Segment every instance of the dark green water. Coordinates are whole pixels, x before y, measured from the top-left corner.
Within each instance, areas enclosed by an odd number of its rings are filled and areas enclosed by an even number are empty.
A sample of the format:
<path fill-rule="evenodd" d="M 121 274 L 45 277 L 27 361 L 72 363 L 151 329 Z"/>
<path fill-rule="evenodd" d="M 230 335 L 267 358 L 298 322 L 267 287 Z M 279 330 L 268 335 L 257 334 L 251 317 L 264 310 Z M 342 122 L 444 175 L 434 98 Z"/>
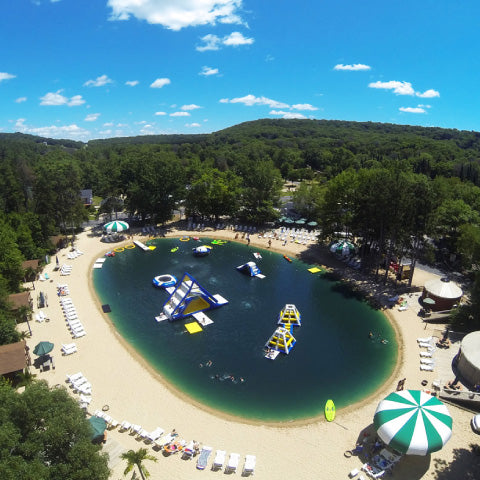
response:
<path fill-rule="evenodd" d="M 145 252 L 137 248 L 119 253 L 113 258 L 107 258 L 103 269 L 93 270 L 94 284 L 101 303 L 111 305 L 110 318 L 122 336 L 160 373 L 172 384 L 196 400 L 214 409 L 253 420 L 274 421 L 300 420 L 322 414 L 326 400 L 331 397 L 338 408 L 353 404 L 379 388 L 391 373 L 397 358 L 397 346 L 392 328 L 383 314 L 370 308 L 367 304 L 344 294 L 339 284 L 308 272 L 309 266 L 299 261 L 288 262 L 279 254 L 234 243 L 214 247 L 209 256 L 200 258 L 192 256 L 192 249 L 198 242 L 184 242 L 169 238 L 154 241 L 157 250 Z M 187 272 L 212 294 L 218 293 L 229 301 L 228 305 L 206 312 L 215 323 L 205 327 L 203 331 L 191 336 L 183 326 L 194 319 L 157 323 L 154 319 L 160 312 L 169 294 L 152 286 L 152 277 L 168 273 L 180 278 Z M 278 314 L 287 302 L 295 304 L 302 315 L 302 326 L 293 330 L 297 343 L 289 355 L 279 355 L 275 361 L 265 359 L 263 347 L 277 326 Z M 253 260 L 267 277 L 263 279 L 248 277 L 238 272 L 234 267 Z M 260 251 L 263 259 L 254 260 L 253 251 Z M 376 333 L 373 340 L 369 338 L 369 331 Z M 176 246 L 180 248 L 174 253 L 169 251 Z M 211 367 L 204 366 L 209 360 L 213 363 Z"/>

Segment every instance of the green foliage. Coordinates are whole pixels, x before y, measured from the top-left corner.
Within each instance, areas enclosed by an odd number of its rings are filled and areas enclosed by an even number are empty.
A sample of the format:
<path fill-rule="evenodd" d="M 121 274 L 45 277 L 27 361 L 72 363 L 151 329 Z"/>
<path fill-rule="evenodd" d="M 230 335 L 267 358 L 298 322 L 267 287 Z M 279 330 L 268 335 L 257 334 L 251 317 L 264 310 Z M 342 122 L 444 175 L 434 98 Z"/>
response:
<path fill-rule="evenodd" d="M 461 328 L 461 331 L 475 331 L 480 329 L 480 272 L 477 271 L 476 273 L 467 298 L 468 298 L 467 302 L 462 304 L 457 308 L 456 308 L 451 316 L 452 325 L 453 324 Z"/>
<path fill-rule="evenodd" d="M 50 480 L 64 478 L 75 480 L 107 479 L 109 475 L 106 455 L 99 453 L 99 447 L 92 444 L 90 427 L 81 410 L 65 389 L 49 389 L 45 382 L 34 382 L 26 386 L 25 390 L 21 395 L 7 385 L 0 385 L 0 478 L 30 478 Z"/>
<path fill-rule="evenodd" d="M 145 460 L 149 460 L 157 463 L 157 458 L 149 454 L 145 448 L 141 448 L 137 451 L 131 450 L 122 454 L 121 458 L 127 462 L 127 466 L 124 472 L 124 476 L 128 473 L 137 465 L 143 480 L 151 475 L 143 464 Z"/>

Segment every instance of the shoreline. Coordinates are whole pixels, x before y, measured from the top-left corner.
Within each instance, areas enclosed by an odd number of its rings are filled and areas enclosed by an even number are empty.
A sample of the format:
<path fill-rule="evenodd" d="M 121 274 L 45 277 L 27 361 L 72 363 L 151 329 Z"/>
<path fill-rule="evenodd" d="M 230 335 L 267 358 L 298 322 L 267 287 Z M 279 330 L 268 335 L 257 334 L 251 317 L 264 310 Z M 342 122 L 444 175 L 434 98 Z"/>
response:
<path fill-rule="evenodd" d="M 344 452 L 353 448 L 363 433 L 371 427 L 376 406 L 385 395 L 395 389 L 397 380 L 407 376 L 406 388 L 421 389 L 421 381 L 426 377 L 430 382 L 437 378 L 435 373 L 420 371 L 416 338 L 430 334 L 412 308 L 404 312 L 393 310 L 383 311 L 394 328 L 398 346 L 398 356 L 395 368 L 380 389 L 353 405 L 338 410 L 336 420 L 329 424 L 321 416 L 290 422 L 272 422 L 252 421 L 207 408 L 176 389 L 164 379 L 121 336 L 101 308 L 101 304 L 93 288 L 92 266 L 95 260 L 114 247 L 130 243 L 130 239 L 114 244 L 105 244 L 87 230 L 77 237 L 76 247 L 85 254 L 73 260 L 67 260 L 68 248 L 59 252 L 60 262 L 74 266 L 71 275 L 63 277 L 53 270 L 54 265 L 48 264 L 44 270 L 52 279 L 48 282 L 36 282 L 36 289 L 49 293 L 49 306 L 45 309 L 51 320 L 47 323 L 31 322 L 33 336 L 27 342 L 31 348 L 42 339 L 54 342 L 55 370 L 43 372 L 35 371 L 37 378 L 47 380 L 50 385 L 65 384 L 65 375 L 81 371 L 92 384 L 92 400 L 88 408 L 90 414 L 107 406 L 109 415 L 119 422 L 126 420 L 151 431 L 160 426 L 166 430 L 175 428 L 186 441 L 194 439 L 213 448 L 239 453 L 242 459 L 246 454 L 257 455 L 255 478 L 262 479 L 294 477 L 303 480 L 315 478 L 345 478 L 353 468 L 361 469 L 360 458 L 344 458 Z M 195 460 L 183 461 L 177 456 L 165 457 L 130 434 L 121 432 L 117 429 L 108 430 L 108 439 L 104 449 L 111 454 L 112 479 L 122 478 L 125 463 L 118 458 L 117 450 L 145 448 L 159 459 L 157 463 L 148 462 L 147 467 L 153 478 L 168 477 L 189 480 L 195 475 Z M 445 462 L 453 461 L 455 450 L 476 441 L 475 434 L 467 432 L 471 415 L 449 405 L 456 428 L 445 449 L 430 456 Z M 69 284 L 70 295 L 87 332 L 85 337 L 73 341 L 68 333 L 56 294 L 56 283 Z M 434 462 L 425 466 L 423 458 L 420 467 L 401 462 L 396 468 L 392 478 L 435 478 Z M 272 240 L 272 250 L 304 260 L 307 246 L 289 243 L 282 249 L 280 241 Z M 60 356 L 60 344 L 74 341 L 78 347 L 78 352 L 68 356 Z M 235 232 L 231 231 L 205 231 L 202 236 L 232 240 Z M 277 455 L 286 446 L 294 443 L 302 444 L 293 461 L 287 455 Z M 268 249 L 267 239 L 251 235 L 251 246 Z M 414 279 L 417 285 L 433 276 L 420 270 Z M 178 237 L 193 234 L 182 230 L 169 230 L 165 236 Z M 212 479 L 220 474 L 207 469 L 201 474 Z M 133 236 L 145 242 L 146 236 Z M 437 325 L 428 327 L 432 332 Z M 242 460 L 237 473 L 241 473 Z M 422 473 L 413 475 L 419 468 Z M 331 263 L 320 261 L 324 266 Z"/>

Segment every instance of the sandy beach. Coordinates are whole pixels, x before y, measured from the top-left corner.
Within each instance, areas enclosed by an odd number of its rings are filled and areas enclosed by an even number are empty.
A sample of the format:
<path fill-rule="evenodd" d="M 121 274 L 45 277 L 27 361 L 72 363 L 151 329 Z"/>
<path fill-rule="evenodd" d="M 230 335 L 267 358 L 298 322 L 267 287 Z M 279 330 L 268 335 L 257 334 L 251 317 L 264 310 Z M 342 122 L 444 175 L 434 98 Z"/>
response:
<path fill-rule="evenodd" d="M 440 378 L 440 372 L 422 372 L 419 368 L 419 350 L 416 339 L 435 334 L 441 326 L 425 324 L 418 315 L 418 294 L 407 295 L 408 309 L 404 311 L 393 308 L 385 311 L 397 331 L 400 348 L 398 365 L 391 377 L 381 390 L 362 402 L 338 411 L 334 422 L 328 423 L 322 418 L 291 424 L 271 425 L 246 422 L 209 411 L 164 383 L 161 378 L 116 332 L 100 305 L 92 286 L 92 267 L 95 260 L 113 248 L 87 230 L 76 237 L 75 247 L 84 254 L 72 260 L 67 258 L 70 249 L 62 249 L 58 255 L 60 264 L 72 265 L 72 274 L 65 276 L 54 270 L 55 258 L 44 270 L 49 276 L 48 280 L 35 282 L 36 289 L 32 291 L 36 311 L 36 297 L 40 291 L 47 294 L 48 307 L 42 310 L 50 317 L 48 322 L 31 322 L 32 336 L 27 343 L 32 350 L 41 339 L 55 343 L 53 352 L 56 369 L 42 372 L 34 371 L 38 378 L 47 380 L 51 386 L 59 385 L 67 388 L 66 375 L 81 371 L 92 385 L 92 401 L 88 408 L 89 414 L 102 409 L 119 422 L 126 420 L 151 431 L 160 426 L 167 431 L 175 429 L 184 440 L 194 440 L 217 449 L 240 454 L 239 467 L 235 475 L 241 476 L 245 454 L 256 455 L 255 479 L 348 479 L 348 473 L 363 466 L 359 457 L 346 458 L 344 452 L 353 448 L 371 423 L 378 402 L 395 389 L 399 379 L 406 378 L 405 389 L 431 389 L 431 382 L 439 379 L 446 382 L 454 377 Z M 468 478 L 471 468 L 478 468 L 478 458 L 465 451 L 480 438 L 470 428 L 471 413 L 449 404 L 454 426 L 452 438 L 442 450 L 425 457 L 404 457 L 395 468 L 392 479 Z M 145 464 L 153 479 L 160 478 L 188 479 L 197 478 L 220 478 L 224 471 L 210 471 L 213 453 L 205 471 L 196 470 L 196 459 L 184 460 L 177 454 L 166 457 L 130 434 L 116 429 L 109 430 L 105 447 L 111 456 L 112 479 L 122 479 L 125 463 L 118 458 L 122 451 L 144 447 L 159 460 L 155 463 L 148 460 Z M 69 335 L 56 292 L 56 285 L 67 283 L 71 297 L 87 335 L 75 340 Z M 273 239 L 271 248 L 288 255 L 304 258 L 308 246 L 290 242 L 283 246 L 281 241 Z M 413 284 L 421 287 L 435 275 L 416 269 Z M 235 231 L 223 230 L 218 232 L 206 231 L 203 235 L 234 240 Z M 69 356 L 61 356 L 61 344 L 76 342 L 79 351 Z M 268 239 L 251 235 L 251 245 L 268 249 Z M 318 263 L 341 267 L 333 256 L 317 259 Z M 165 234 L 178 237 L 192 233 L 172 229 Z M 421 381 L 427 379 L 428 385 L 422 388 Z M 455 460 L 454 468 L 448 465 Z"/>

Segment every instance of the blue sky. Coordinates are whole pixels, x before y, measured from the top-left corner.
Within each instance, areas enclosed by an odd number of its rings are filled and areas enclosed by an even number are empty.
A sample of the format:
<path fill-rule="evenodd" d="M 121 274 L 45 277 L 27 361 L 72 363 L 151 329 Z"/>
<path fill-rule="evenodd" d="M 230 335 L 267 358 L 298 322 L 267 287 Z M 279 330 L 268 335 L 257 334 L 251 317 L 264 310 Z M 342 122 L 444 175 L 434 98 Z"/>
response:
<path fill-rule="evenodd" d="M 383 0 L 102 0 L 0 0 L 0 131 L 80 140 L 150 134 L 187 133 L 209 133 L 246 121 L 262 118 L 305 118 L 384 122 L 480 131 L 480 54 L 480 2 L 476 0 Z"/>

